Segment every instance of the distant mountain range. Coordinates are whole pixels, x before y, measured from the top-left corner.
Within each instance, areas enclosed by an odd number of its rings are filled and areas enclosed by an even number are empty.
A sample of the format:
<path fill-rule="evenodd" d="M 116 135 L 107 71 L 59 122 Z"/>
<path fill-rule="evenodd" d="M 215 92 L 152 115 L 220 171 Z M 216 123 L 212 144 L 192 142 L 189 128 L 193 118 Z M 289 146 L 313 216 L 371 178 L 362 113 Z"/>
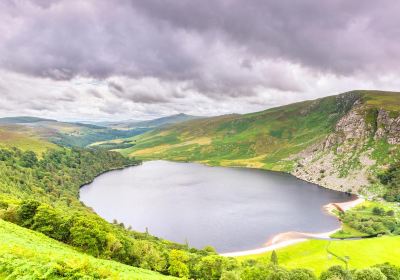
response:
<path fill-rule="evenodd" d="M 182 113 L 169 116 L 148 120 L 143 121 L 135 120 L 129 120 L 117 122 L 92 122 L 92 124 L 120 129 L 144 128 L 153 128 L 171 124 L 174 124 L 190 120 L 199 119 L 204 117 L 202 117 L 189 115 Z"/>
<path fill-rule="evenodd" d="M 0 126 L 11 128 L 10 126 L 14 126 L 14 130 L 19 130 L 21 133 L 21 127 L 25 127 L 29 132 L 34 134 L 38 137 L 60 145 L 84 147 L 94 143 L 109 140 L 132 137 L 143 133 L 155 128 L 171 124 L 176 124 L 187 120 L 191 120 L 201 118 L 184 114 L 171 115 L 173 116 L 164 117 L 146 121 L 109 122 L 94 122 L 90 123 L 78 122 L 65 122 L 49 119 L 26 116 L 21 116 L 0 118 Z"/>

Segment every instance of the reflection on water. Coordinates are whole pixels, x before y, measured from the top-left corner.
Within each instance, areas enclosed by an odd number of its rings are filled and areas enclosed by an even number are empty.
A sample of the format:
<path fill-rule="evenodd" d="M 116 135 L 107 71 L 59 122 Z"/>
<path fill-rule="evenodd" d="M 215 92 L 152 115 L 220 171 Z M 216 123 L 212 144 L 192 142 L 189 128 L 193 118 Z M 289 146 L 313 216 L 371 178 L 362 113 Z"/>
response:
<path fill-rule="evenodd" d="M 241 168 L 210 167 L 198 164 L 161 161 L 151 161 L 138 166 L 110 172 L 100 176 L 92 183 L 83 187 L 80 192 L 81 201 L 92 208 L 100 215 L 111 222 L 114 218 L 138 231 L 144 231 L 148 227 L 150 234 L 181 243 L 188 241 L 191 246 L 200 248 L 210 244 L 220 252 L 247 250 L 260 247 L 275 234 L 288 231 L 315 232 L 331 231 L 339 226 L 339 222 L 333 217 L 323 212 L 322 207 L 330 202 L 340 202 L 350 200 L 348 195 L 330 190 L 299 180 L 288 174 Z"/>

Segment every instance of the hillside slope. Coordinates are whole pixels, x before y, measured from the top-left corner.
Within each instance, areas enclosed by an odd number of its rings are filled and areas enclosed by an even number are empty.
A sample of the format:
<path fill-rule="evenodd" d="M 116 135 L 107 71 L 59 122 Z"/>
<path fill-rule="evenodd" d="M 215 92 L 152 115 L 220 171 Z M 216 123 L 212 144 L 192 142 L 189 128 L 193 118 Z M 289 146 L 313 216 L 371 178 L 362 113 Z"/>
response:
<path fill-rule="evenodd" d="M 130 137 L 141 134 L 149 130 L 146 128 L 139 128 L 123 130 L 115 129 L 89 124 L 64 122 L 60 122 L 55 120 L 45 119 L 30 117 L 9 117 L 7 118 L 0 118 L 0 132 L 0 136 L 7 131 L 30 131 L 42 140 L 65 146 L 84 147 L 98 141 L 110 140 L 119 138 Z"/>
<path fill-rule="evenodd" d="M 2 275 L 8 279 L 28 279 L 28 274 L 30 279 L 58 279 L 62 278 L 69 279 L 140 279 L 145 280 L 168 279 L 177 279 L 173 277 L 168 277 L 155 272 L 126 265 L 114 261 L 106 260 L 101 260 L 77 251 L 71 247 L 54 240 L 44 235 L 18 226 L 0 219 L 0 279 L 3 279 Z"/>
<path fill-rule="evenodd" d="M 335 96 L 297 103 L 260 112 L 242 115 L 228 115 L 191 121 L 146 133 L 132 139 L 133 147 L 118 150 L 124 154 L 144 159 L 164 159 L 201 162 L 212 165 L 233 166 L 241 166 L 289 172 L 300 178 L 326 187 L 344 191 L 360 192 L 367 184 L 377 192 L 379 183 L 373 183 L 377 175 L 386 165 L 400 158 L 400 94 L 393 92 L 369 91 L 353 91 Z"/>
<path fill-rule="evenodd" d="M 146 128 L 150 129 L 167 125 L 175 124 L 190 120 L 198 119 L 202 117 L 189 115 L 181 113 L 177 114 L 159 118 L 149 120 L 141 121 L 131 121 L 117 122 L 113 122 L 103 123 L 104 125 L 105 126 L 117 129 L 131 129 Z"/>

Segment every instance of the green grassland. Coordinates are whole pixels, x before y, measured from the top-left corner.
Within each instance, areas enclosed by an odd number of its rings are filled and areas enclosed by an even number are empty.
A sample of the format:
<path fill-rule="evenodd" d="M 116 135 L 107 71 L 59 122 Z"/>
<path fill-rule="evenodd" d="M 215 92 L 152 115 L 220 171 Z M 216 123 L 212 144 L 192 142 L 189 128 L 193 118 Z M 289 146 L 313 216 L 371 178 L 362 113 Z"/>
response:
<path fill-rule="evenodd" d="M 165 159 L 183 161 L 194 161 L 206 163 L 211 165 L 252 167 L 291 172 L 296 164 L 294 156 L 308 147 L 324 139 L 333 131 L 337 121 L 351 109 L 355 100 L 361 100 L 366 120 L 374 120 L 374 109 L 382 108 L 389 110 L 391 114 L 397 114 L 400 110 L 398 93 L 370 91 L 355 91 L 336 96 L 332 96 L 310 101 L 302 102 L 254 113 L 242 115 L 229 115 L 196 120 L 156 130 L 131 138 L 132 147 L 117 150 L 125 155 L 145 159 Z M 392 145 L 383 145 L 374 141 L 370 141 L 364 150 L 372 149 L 380 164 L 388 160 L 388 154 L 381 149 L 392 149 Z M 356 153 L 353 162 L 348 162 L 344 170 L 351 168 L 359 168 Z"/>
<path fill-rule="evenodd" d="M 289 269 L 300 268 L 306 268 L 311 270 L 318 275 L 323 271 L 334 265 L 343 265 L 343 262 L 328 253 L 327 248 L 334 253 L 342 257 L 349 256 L 349 269 L 358 269 L 383 263 L 388 262 L 395 265 L 400 265 L 400 251 L 394 249 L 400 247 L 400 236 L 394 235 L 389 231 L 385 236 L 370 238 L 365 238 L 356 240 L 346 239 L 347 238 L 365 237 L 381 231 L 381 227 L 377 227 L 377 232 L 366 233 L 373 223 L 371 222 L 374 218 L 375 223 L 380 223 L 381 219 L 391 219 L 398 220 L 400 213 L 400 208 L 398 204 L 384 201 L 367 201 L 339 215 L 343 221 L 345 215 L 350 215 L 361 218 L 361 231 L 354 228 L 345 222 L 342 226 L 342 232 L 337 232 L 330 237 L 335 238 L 344 238 L 344 240 L 326 241 L 328 240 L 310 240 L 283 248 L 276 251 L 279 258 L 279 264 Z M 271 252 L 241 257 L 236 258 L 241 261 L 255 259 L 260 262 L 269 263 L 271 256 Z M 382 213 L 378 215 L 373 213 L 376 208 L 381 209 Z M 393 211 L 393 217 L 389 217 L 385 214 L 389 211 Z"/>
<path fill-rule="evenodd" d="M 134 147 L 120 151 L 124 154 L 145 158 L 162 158 L 178 160 L 201 161 L 216 165 L 250 166 L 278 170 L 290 170 L 292 162 L 284 160 L 289 156 L 295 154 L 324 137 L 331 131 L 336 121 L 347 111 L 346 104 L 337 105 L 334 98 L 328 98 L 322 100 L 299 103 L 246 115 L 232 115 L 194 121 L 159 131 L 151 132 L 133 139 L 137 142 Z M 316 101 L 318 105 L 313 105 Z"/>
<path fill-rule="evenodd" d="M 0 279 L 59 279 L 63 277 L 71 279 L 141 279 L 145 280 L 168 279 L 176 279 L 147 270 L 136 268 L 113 261 L 107 260 L 101 260 L 77 251 L 73 248 L 34 231 L 20 227 L 11 223 L 0 220 Z"/>
<path fill-rule="evenodd" d="M 356 240 L 332 241 L 328 249 L 342 257 L 346 256 L 350 257 L 349 264 L 350 269 L 362 268 L 386 262 L 396 265 L 400 265 L 400 250 L 396 250 L 400 245 L 400 236 L 384 236 L 384 237 Z M 326 249 L 330 241 L 320 240 L 310 240 L 304 242 L 289 246 L 276 251 L 279 259 L 279 264 L 288 268 L 307 268 L 312 270 L 317 274 L 334 265 L 343 265 L 343 262 L 328 254 Z M 248 259 L 255 259 L 262 262 L 270 262 L 271 252 L 261 254 L 242 257 L 237 258 L 242 261 Z"/>
<path fill-rule="evenodd" d="M 17 147 L 22 150 L 32 150 L 40 156 L 43 152 L 49 149 L 57 149 L 57 145 L 54 144 L 44 139 L 39 137 L 36 132 L 30 129 L 22 129 L 21 127 L 6 125 L 8 126 L 0 126 L 0 147 L 7 148 L 13 147 Z"/>

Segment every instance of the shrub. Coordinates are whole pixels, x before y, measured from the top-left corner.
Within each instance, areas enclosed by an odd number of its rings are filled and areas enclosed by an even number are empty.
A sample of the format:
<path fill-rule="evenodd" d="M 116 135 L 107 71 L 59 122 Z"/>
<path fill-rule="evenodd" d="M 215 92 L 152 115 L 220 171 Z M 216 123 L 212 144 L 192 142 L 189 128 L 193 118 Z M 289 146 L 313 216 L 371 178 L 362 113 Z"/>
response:
<path fill-rule="evenodd" d="M 387 280 L 387 277 L 377 268 L 368 268 L 366 269 L 358 270 L 354 273 L 353 280 Z"/>

